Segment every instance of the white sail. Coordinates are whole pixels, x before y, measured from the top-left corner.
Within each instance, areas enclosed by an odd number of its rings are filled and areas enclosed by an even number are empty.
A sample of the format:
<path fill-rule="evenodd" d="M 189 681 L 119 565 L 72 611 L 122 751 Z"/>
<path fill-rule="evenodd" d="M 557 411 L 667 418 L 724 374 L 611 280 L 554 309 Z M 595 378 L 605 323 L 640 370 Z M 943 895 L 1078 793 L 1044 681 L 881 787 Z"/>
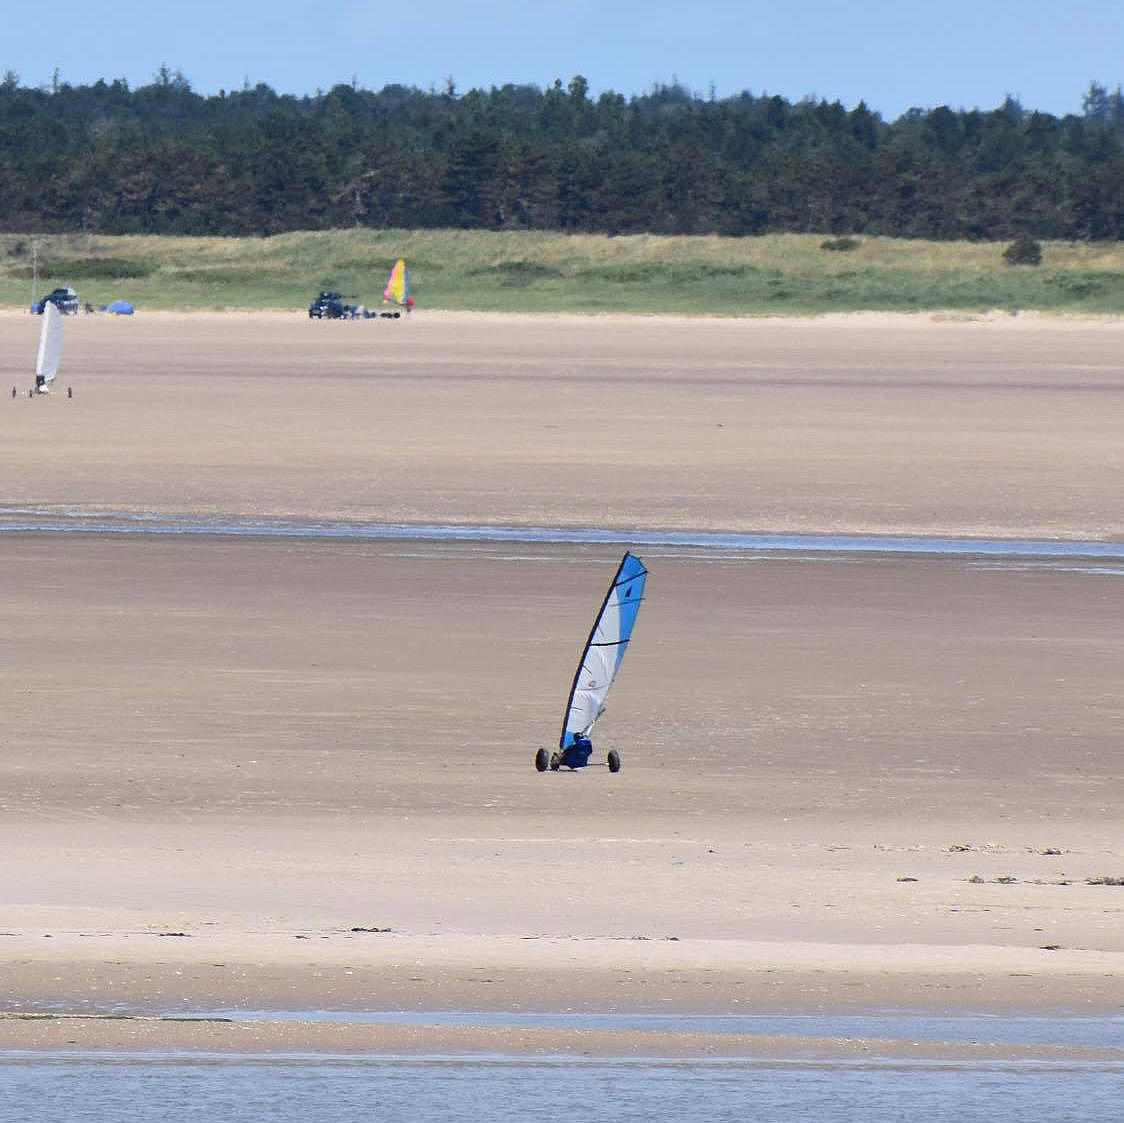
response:
<path fill-rule="evenodd" d="M 62 316 L 55 304 L 49 301 L 45 305 L 43 314 L 36 365 L 36 380 L 38 388 L 45 389 L 55 377 L 61 360 L 63 336 Z"/>

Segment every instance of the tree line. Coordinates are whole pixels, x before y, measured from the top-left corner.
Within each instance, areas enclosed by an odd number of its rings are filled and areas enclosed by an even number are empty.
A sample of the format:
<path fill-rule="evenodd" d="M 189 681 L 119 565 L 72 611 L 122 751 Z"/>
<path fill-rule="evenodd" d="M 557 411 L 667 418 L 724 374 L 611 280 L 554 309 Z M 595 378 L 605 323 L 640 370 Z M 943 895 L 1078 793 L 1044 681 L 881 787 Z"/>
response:
<path fill-rule="evenodd" d="M 133 89 L 124 80 L 28 89 L 11 70 L 0 80 L 0 228 L 16 231 L 244 235 L 345 227 L 528 229 L 577 232 L 746 235 L 785 232 L 860 233 L 939 239 L 1118 239 L 1124 236 L 1124 96 L 1093 82 L 1078 113 L 1060 117 L 1025 109 L 1012 97 L 994 110 L 913 109 L 890 123 L 868 108 L 809 98 L 794 102 L 775 96 L 700 97 L 675 83 L 630 98 L 610 91 L 592 98 L 584 77 L 546 87 L 511 85 L 459 92 L 390 85 L 376 92 L 343 84 L 310 97 L 280 94 L 263 84 L 201 97 L 182 74 L 161 68 L 150 84 Z"/>

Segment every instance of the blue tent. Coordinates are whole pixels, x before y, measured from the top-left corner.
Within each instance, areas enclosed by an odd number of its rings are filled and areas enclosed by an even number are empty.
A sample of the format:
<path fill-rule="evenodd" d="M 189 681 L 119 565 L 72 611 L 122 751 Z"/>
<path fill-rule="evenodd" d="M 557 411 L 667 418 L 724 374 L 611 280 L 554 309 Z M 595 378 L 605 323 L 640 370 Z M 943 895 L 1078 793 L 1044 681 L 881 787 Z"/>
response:
<path fill-rule="evenodd" d="M 133 315 L 135 310 L 133 305 L 127 301 L 123 300 L 117 300 L 106 306 L 106 311 L 112 313 L 120 315 Z"/>

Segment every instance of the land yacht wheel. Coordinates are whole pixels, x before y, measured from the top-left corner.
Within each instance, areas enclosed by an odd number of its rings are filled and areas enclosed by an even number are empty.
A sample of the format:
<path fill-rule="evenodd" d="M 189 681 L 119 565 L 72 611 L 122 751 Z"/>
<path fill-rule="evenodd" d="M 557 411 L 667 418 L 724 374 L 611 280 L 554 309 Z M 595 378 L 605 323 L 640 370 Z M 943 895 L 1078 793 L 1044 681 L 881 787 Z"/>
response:
<path fill-rule="evenodd" d="M 538 772 L 542 772 L 546 771 L 549 765 L 549 757 L 545 748 L 539 748 L 536 753 L 535 758 L 535 767 Z"/>
<path fill-rule="evenodd" d="M 607 760 L 608 768 L 611 773 L 616 773 L 620 771 L 621 765 L 621 761 L 619 753 L 615 750 L 610 750 L 607 755 Z"/>

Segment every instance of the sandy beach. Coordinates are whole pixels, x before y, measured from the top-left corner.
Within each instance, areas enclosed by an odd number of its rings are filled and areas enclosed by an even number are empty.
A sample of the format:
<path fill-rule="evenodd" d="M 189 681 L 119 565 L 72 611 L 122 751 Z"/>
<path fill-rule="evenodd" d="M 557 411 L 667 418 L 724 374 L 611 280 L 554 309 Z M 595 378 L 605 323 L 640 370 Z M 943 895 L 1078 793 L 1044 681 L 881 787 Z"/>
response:
<path fill-rule="evenodd" d="M 77 399 L 9 403 L 0 444 L 0 474 L 8 504 L 229 515 L 449 522 L 782 531 L 1124 538 L 1121 366 L 1124 320 L 1064 320 L 1027 316 L 972 319 L 873 315 L 813 320 L 531 317 L 418 312 L 410 321 L 320 322 L 296 313 L 93 316 L 68 319 L 61 385 L 72 385 Z M 36 318 L 10 311 L 0 315 L 1 385 L 25 393 L 35 357 Z"/>
<path fill-rule="evenodd" d="M 621 548 L 559 544 L 14 532 L 0 534 L 6 624 L 0 639 L 0 1012 L 161 1016 L 235 1011 L 238 1023 L 0 1019 L 0 1047 L 369 1050 L 633 1051 L 653 1044 L 634 1032 L 318 1024 L 310 1011 L 812 1012 L 905 1010 L 1107 1015 L 1124 1013 L 1124 886 L 1124 797 L 1120 779 L 1121 565 L 649 548 L 650 596 L 596 743 L 622 751 L 624 770 L 537 775 L 532 752 L 553 739 L 575 659 Z M 531 318 L 420 314 L 410 323 L 313 323 L 292 314 L 211 314 L 69 320 L 62 394 L 4 404 L 0 464 L 5 511 L 297 519 L 1117 539 L 1124 535 L 1122 323 L 1000 317 L 971 322 L 928 317 L 739 321 Z M 0 314 L 4 377 L 23 388 L 35 343 L 32 317 Z M 788 1039 L 704 1040 L 680 1033 L 659 1044 L 668 1055 L 810 1048 Z"/>

